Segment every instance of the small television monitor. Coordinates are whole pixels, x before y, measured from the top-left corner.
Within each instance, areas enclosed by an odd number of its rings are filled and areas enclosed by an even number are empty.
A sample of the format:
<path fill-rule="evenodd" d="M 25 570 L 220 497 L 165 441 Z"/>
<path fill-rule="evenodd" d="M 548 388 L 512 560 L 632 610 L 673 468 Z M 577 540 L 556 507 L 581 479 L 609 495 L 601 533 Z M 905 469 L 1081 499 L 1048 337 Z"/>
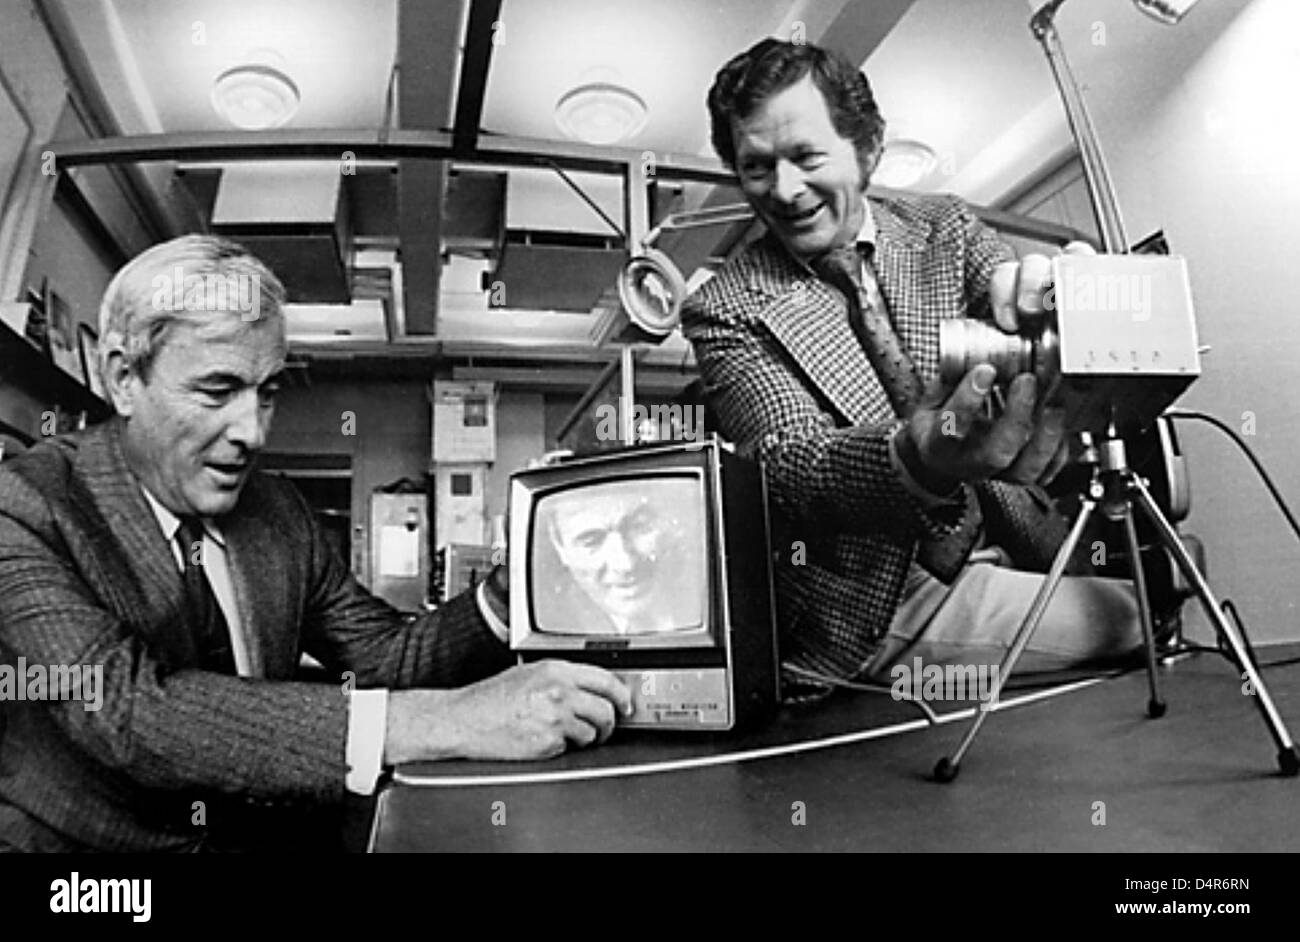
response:
<path fill-rule="evenodd" d="M 765 488 L 760 466 L 737 457 L 715 437 L 705 441 L 644 446 L 517 472 L 511 477 L 509 511 L 511 648 L 525 661 L 553 657 L 599 665 L 617 673 L 633 691 L 634 711 L 620 725 L 680 729 L 722 730 L 752 723 L 770 713 L 777 702 L 777 655 Z"/>

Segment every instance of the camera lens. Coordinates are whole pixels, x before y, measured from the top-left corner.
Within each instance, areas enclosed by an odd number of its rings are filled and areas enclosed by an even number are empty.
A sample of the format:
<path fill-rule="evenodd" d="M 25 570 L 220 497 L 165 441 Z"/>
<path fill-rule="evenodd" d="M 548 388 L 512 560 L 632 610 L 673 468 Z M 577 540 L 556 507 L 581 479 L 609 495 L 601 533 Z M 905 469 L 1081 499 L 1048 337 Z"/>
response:
<path fill-rule="evenodd" d="M 940 324 L 940 376 L 945 385 L 954 386 L 972 369 L 980 363 L 988 363 L 996 368 L 996 383 L 1005 384 L 1020 373 L 1033 370 L 1033 342 L 1024 336 L 1006 333 L 996 327 L 977 320 L 958 318 L 943 320 Z"/>

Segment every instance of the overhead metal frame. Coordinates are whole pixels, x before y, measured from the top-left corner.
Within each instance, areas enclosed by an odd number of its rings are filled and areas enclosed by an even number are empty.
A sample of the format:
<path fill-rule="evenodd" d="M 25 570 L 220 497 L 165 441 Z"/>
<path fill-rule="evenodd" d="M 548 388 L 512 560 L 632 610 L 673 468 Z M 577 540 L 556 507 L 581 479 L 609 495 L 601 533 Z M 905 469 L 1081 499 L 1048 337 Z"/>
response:
<path fill-rule="evenodd" d="M 402 304 L 405 331 L 417 336 L 437 336 L 442 267 L 442 209 L 447 189 L 448 161 L 404 157 L 398 160 L 397 193 L 397 225 L 399 249 L 403 267 Z M 399 0 L 396 96 L 397 120 L 402 128 L 435 132 L 444 129 L 452 118 L 450 91 L 453 85 L 462 24 L 459 4 L 434 4 L 413 0 Z M 400 131 L 388 128 L 386 121 L 383 133 L 389 136 Z"/>
<path fill-rule="evenodd" d="M 301 159 L 339 159 L 343 151 L 349 151 L 358 159 L 397 160 L 407 158 L 438 160 L 453 159 L 467 163 L 544 168 L 557 164 L 567 170 L 626 175 L 629 165 L 642 177 L 642 151 L 625 148 L 608 148 L 528 137 L 495 136 L 482 140 L 470 155 L 456 155 L 452 131 L 404 128 L 278 129 L 259 131 L 178 132 L 48 142 L 44 148 L 53 152 L 59 167 L 134 161 L 211 161 Z M 683 155 L 663 155 L 655 164 L 656 177 L 734 184 L 734 175 L 716 159 Z"/>
<path fill-rule="evenodd" d="M 477 148 L 486 89 L 492 54 L 498 32 L 501 1 L 497 0 L 472 0 L 466 30 L 456 102 L 455 122 L 453 129 L 453 149 L 458 156 L 472 154 Z"/>
<path fill-rule="evenodd" d="M 160 161 L 319 159 L 397 160 L 404 181 L 399 222 L 405 262 L 414 262 L 406 288 L 407 334 L 435 338 L 441 263 L 439 213 L 430 209 L 445 188 L 447 161 L 617 174 L 623 179 L 625 225 L 622 233 L 629 254 L 635 254 L 651 235 L 650 186 L 655 179 L 734 184 L 735 176 L 716 159 L 657 153 L 649 165 L 644 151 L 508 136 L 481 137 L 482 118 L 493 51 L 500 24 L 501 0 L 471 0 L 466 18 L 452 129 L 445 132 L 446 103 L 437 101 L 432 89 L 446 87 L 449 58 L 427 56 L 429 35 L 454 35 L 448 7 L 437 13 L 415 0 L 403 0 L 398 92 L 400 127 L 169 133 L 47 143 L 58 167 Z M 1079 231 L 978 207 L 975 214 L 1004 231 L 1062 243 L 1084 236 Z M 643 348 L 623 347 L 616 362 L 622 368 L 622 391 L 626 407 L 620 430 L 625 443 L 632 443 L 631 412 L 635 363 Z M 890 11 L 892 24 L 914 0 L 896 0 Z M 424 306 L 413 302 L 419 297 L 427 299 Z"/>

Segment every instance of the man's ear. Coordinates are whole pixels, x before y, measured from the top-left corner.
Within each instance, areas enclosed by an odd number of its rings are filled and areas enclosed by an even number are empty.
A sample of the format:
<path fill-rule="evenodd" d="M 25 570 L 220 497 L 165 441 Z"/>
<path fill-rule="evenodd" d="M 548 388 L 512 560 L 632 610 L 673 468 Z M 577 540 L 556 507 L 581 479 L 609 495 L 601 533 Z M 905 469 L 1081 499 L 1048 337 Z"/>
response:
<path fill-rule="evenodd" d="M 883 143 L 867 151 L 859 150 L 857 155 L 860 173 L 861 190 L 865 192 L 878 166 L 883 150 Z"/>
<path fill-rule="evenodd" d="M 123 417 L 129 417 L 133 412 L 135 398 L 140 380 L 136 372 L 128 362 L 122 349 L 112 349 L 104 361 L 103 376 L 104 385 L 116 412 Z"/>

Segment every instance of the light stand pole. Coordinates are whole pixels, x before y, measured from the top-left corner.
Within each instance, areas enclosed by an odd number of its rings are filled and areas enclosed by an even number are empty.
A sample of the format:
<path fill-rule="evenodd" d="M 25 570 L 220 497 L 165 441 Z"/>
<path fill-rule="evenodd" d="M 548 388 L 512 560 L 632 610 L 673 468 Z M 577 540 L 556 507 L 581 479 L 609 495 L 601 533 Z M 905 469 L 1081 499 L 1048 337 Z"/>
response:
<path fill-rule="evenodd" d="M 1067 0 L 1051 0 L 1032 16 L 1029 29 L 1042 46 L 1064 105 L 1071 130 L 1078 146 L 1080 159 L 1096 215 L 1104 251 L 1110 254 L 1126 254 L 1130 249 L 1113 184 L 1092 120 L 1081 91 L 1067 61 L 1055 24 L 1056 13 Z"/>

